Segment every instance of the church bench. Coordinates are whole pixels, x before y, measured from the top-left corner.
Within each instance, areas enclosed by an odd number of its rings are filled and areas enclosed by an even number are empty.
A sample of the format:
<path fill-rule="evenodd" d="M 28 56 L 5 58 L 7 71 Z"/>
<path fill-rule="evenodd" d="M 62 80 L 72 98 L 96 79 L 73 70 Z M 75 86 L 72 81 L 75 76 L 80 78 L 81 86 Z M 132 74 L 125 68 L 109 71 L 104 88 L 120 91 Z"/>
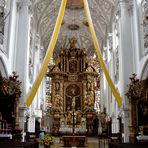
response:
<path fill-rule="evenodd" d="M 16 142 L 8 141 L 10 142 L 6 141 L 0 141 L 0 148 L 39 148 L 39 143 L 37 142 Z"/>
<path fill-rule="evenodd" d="M 148 148 L 148 142 L 144 142 L 132 143 L 118 143 L 109 141 L 109 148 Z"/>

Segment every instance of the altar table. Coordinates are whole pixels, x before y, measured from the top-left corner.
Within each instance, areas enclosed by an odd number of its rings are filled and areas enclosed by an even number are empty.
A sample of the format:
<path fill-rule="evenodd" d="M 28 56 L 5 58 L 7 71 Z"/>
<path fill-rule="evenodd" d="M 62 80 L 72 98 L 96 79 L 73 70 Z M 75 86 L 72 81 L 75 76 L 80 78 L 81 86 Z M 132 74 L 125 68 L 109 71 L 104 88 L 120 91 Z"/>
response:
<path fill-rule="evenodd" d="M 64 147 L 69 147 L 74 146 L 81 147 L 85 147 L 87 143 L 87 139 L 86 136 L 62 136 L 63 146 Z"/>

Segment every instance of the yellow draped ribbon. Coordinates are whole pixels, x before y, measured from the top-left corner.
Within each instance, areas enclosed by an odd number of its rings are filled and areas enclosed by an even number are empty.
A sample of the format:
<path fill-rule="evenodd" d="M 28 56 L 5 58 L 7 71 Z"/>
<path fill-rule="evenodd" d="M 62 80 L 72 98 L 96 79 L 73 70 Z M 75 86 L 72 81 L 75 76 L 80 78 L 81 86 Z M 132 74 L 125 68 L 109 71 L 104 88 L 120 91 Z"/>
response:
<path fill-rule="evenodd" d="M 43 64 L 43 65 L 37 78 L 28 96 L 26 100 L 26 105 L 28 108 L 31 104 L 39 87 L 42 80 L 47 70 L 48 65 L 54 49 L 58 36 L 60 29 L 64 14 L 67 1 L 68 0 L 62 0 L 61 6 L 60 9 L 56 23 L 52 36 L 50 43 L 48 47 L 47 53 L 44 59 Z"/>
<path fill-rule="evenodd" d="M 98 42 L 96 36 L 93 25 L 89 9 L 87 0 L 83 0 L 84 6 L 85 11 L 87 19 L 88 22 L 91 35 L 94 45 L 96 51 L 101 67 L 102 68 L 108 83 L 115 98 L 117 102 L 119 107 L 121 107 L 122 103 L 122 99 L 119 94 L 115 88 L 115 87 L 109 75 L 103 60 L 102 57 L 100 47 Z"/>

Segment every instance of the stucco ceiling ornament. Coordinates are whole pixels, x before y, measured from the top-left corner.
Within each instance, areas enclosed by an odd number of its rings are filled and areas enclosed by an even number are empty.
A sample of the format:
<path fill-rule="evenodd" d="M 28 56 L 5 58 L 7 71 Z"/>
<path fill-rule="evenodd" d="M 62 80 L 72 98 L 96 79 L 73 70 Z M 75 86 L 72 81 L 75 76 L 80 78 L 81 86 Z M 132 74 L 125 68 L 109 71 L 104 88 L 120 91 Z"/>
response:
<path fill-rule="evenodd" d="M 5 7 L 6 1 L 7 0 L 0 0 L 0 7 Z"/>
<path fill-rule="evenodd" d="M 82 4 L 82 0 L 68 0 L 68 2 L 64 17 L 64 23 L 62 24 L 56 47 L 60 44 L 60 48 L 61 46 L 65 46 L 68 44 L 60 41 L 64 39 L 67 40 L 67 38 L 72 38 L 70 37 L 74 36 L 77 38 L 80 48 L 88 48 L 92 46 L 93 45 L 90 34 L 89 29 L 88 25 L 87 27 L 87 23 L 88 22 L 84 23 L 86 21 L 86 17 Z M 36 0 L 36 2 L 34 6 L 34 16 L 37 23 L 38 32 L 39 32 L 41 38 L 41 42 L 42 42 L 45 49 L 47 49 L 53 29 L 54 28 L 57 17 L 57 15 L 59 11 L 61 0 Z M 112 19 L 112 12 L 114 8 L 115 2 L 115 0 L 90 0 L 92 1 L 88 1 L 92 18 L 92 19 L 97 37 L 102 46 L 103 40 L 105 40 L 107 27 L 111 25 L 110 24 Z M 69 30 L 68 26 L 75 23 L 75 25 L 79 26 L 79 29 L 71 30 Z M 91 54 L 96 51 L 92 48 L 90 52 L 90 50 L 87 51 Z M 57 52 L 56 49 L 53 51 Z"/>

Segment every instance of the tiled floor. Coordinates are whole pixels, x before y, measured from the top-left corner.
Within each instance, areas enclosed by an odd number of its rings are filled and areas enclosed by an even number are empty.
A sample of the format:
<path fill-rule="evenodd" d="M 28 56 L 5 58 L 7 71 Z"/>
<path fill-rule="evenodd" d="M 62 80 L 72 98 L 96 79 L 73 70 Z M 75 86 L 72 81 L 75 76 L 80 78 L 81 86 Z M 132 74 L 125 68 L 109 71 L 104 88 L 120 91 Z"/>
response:
<path fill-rule="evenodd" d="M 108 140 L 100 140 L 100 142 L 98 138 L 89 138 L 91 137 L 87 138 L 87 147 L 85 148 L 108 148 L 107 141 Z M 51 146 L 51 148 L 62 148 L 60 141 L 60 138 L 56 138 L 56 142 L 55 145 Z M 73 148 L 78 148 L 76 147 L 72 146 L 74 147 L 70 147 Z M 40 146 L 40 148 L 43 148 L 43 146 Z"/>

